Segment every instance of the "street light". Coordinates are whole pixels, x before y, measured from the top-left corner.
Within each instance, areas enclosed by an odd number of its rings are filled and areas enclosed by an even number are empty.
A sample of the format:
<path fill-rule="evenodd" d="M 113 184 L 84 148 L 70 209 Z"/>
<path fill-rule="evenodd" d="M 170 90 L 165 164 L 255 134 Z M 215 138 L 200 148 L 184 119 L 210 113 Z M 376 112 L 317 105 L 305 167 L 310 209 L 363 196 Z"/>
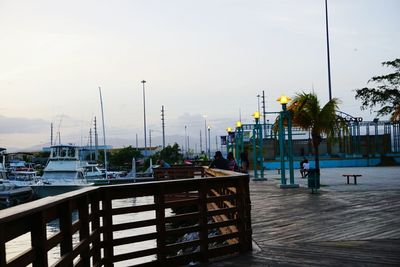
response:
<path fill-rule="evenodd" d="M 253 116 L 255 120 L 255 124 L 253 128 L 253 144 L 254 166 L 254 179 L 252 180 L 267 180 L 264 178 L 263 155 L 263 139 L 262 128 L 260 123 L 260 113 L 261 112 L 257 111 L 253 113 Z M 258 172 L 257 168 L 260 168 L 260 177 L 258 176 Z"/>
<path fill-rule="evenodd" d="M 238 166 L 241 166 L 241 160 L 240 156 L 244 149 L 243 144 L 243 129 L 241 121 L 237 121 L 236 124 L 235 144 L 235 156 Z"/>
<path fill-rule="evenodd" d="M 203 115 L 204 121 L 204 127 L 205 143 L 205 154 L 207 154 L 207 142 L 208 144 L 207 139 L 207 115 Z"/>
<path fill-rule="evenodd" d="M 145 85 L 146 81 L 144 80 L 141 81 L 141 82 L 143 86 L 143 102 L 144 118 L 144 147 L 145 145 L 144 150 L 144 156 L 146 156 L 147 152 L 147 146 L 146 129 L 146 116 L 145 99 Z"/>
<path fill-rule="evenodd" d="M 226 143 L 227 141 L 227 153 L 231 152 L 232 149 L 233 151 L 232 141 L 231 143 L 232 139 L 231 135 L 232 133 L 232 129 L 233 128 L 230 127 L 226 128 L 226 130 L 228 134 L 227 139 Z"/>
<path fill-rule="evenodd" d="M 209 138 L 208 143 L 208 156 L 210 159 L 211 155 L 210 150 L 211 145 L 210 132 L 211 126 L 208 126 L 207 130 L 208 128 L 208 140 Z"/>
<path fill-rule="evenodd" d="M 281 172 L 281 183 L 280 188 L 294 187 L 299 187 L 299 185 L 294 183 L 293 155 L 292 136 L 292 120 L 290 112 L 286 109 L 287 104 L 291 99 L 284 95 L 283 95 L 276 100 L 282 105 L 282 110 L 279 116 L 279 146 L 280 150 Z M 289 160 L 289 164 L 290 184 L 288 185 L 286 181 L 285 160 L 285 133 L 284 122 L 285 118 L 287 122 L 288 147 L 287 156 Z"/>

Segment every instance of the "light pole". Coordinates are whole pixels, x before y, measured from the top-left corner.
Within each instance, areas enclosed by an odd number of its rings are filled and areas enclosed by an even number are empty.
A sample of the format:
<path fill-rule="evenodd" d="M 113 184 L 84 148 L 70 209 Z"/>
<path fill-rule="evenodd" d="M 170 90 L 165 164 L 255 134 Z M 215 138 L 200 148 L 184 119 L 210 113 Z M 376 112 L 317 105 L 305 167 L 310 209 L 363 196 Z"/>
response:
<path fill-rule="evenodd" d="M 236 125 L 235 144 L 235 156 L 238 166 L 241 166 L 241 160 L 240 156 L 244 149 L 243 144 L 243 129 L 241 121 L 237 121 Z"/>
<path fill-rule="evenodd" d="M 230 127 L 229 126 L 226 130 L 228 134 L 226 142 L 227 148 L 227 154 L 233 150 L 232 138 L 231 134 L 232 136 L 232 128 Z"/>
<path fill-rule="evenodd" d="M 287 187 L 295 188 L 300 186 L 294 183 L 294 177 L 293 158 L 292 135 L 292 120 L 290 112 L 286 108 L 287 104 L 291 99 L 288 97 L 283 95 L 276 100 L 282 105 L 282 110 L 279 116 L 279 146 L 280 150 L 281 172 L 281 183 L 280 188 L 289 188 Z M 288 185 L 286 181 L 285 160 L 285 133 L 284 122 L 285 118 L 287 122 L 288 142 L 288 149 L 287 154 L 289 161 L 289 178 L 290 184 Z"/>
<path fill-rule="evenodd" d="M 331 79 L 330 62 L 330 57 L 329 40 L 329 35 L 328 18 L 328 11 L 327 0 L 325 0 L 325 10 L 326 28 L 326 33 L 327 51 L 327 56 L 328 74 L 328 80 L 329 96 L 329 100 L 333 99 L 332 98 L 331 85 Z"/>
<path fill-rule="evenodd" d="M 185 136 L 184 145 L 186 149 L 186 158 L 188 154 L 187 138 L 187 126 L 186 125 L 184 126 L 185 130 Z"/>
<path fill-rule="evenodd" d="M 207 130 L 208 128 L 208 157 L 211 158 L 210 148 L 211 146 L 210 132 L 211 126 L 208 126 Z"/>
<path fill-rule="evenodd" d="M 260 112 L 260 96 L 258 93 L 257 97 L 258 101 L 258 110 L 257 110 L 259 114 Z"/>
<path fill-rule="evenodd" d="M 147 132 L 146 127 L 146 116 L 145 99 L 145 85 L 146 81 L 144 80 L 141 81 L 143 88 L 143 102 L 144 118 L 144 147 L 145 145 L 144 150 L 144 156 L 148 155 L 147 154 L 147 145 L 146 130 Z"/>
<path fill-rule="evenodd" d="M 203 115 L 204 121 L 204 127 L 205 143 L 205 149 L 204 151 L 206 155 L 208 150 L 207 147 L 208 144 L 207 139 L 207 115 Z"/>
<path fill-rule="evenodd" d="M 255 124 L 253 130 L 253 144 L 254 168 L 254 176 L 253 180 L 267 180 L 264 178 L 263 155 L 263 139 L 262 128 L 260 122 L 260 114 L 258 111 L 253 114 L 255 120 Z M 260 169 L 260 178 L 258 175 L 258 169 L 257 171 L 258 166 Z"/>

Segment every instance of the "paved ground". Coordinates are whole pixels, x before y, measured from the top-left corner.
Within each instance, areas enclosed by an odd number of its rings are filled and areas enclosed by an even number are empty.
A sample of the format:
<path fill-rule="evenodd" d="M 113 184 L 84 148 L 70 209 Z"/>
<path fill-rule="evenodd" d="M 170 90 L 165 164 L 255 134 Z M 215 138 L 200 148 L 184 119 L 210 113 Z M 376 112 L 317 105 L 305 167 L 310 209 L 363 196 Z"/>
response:
<path fill-rule="evenodd" d="M 297 169 L 296 174 L 296 182 L 300 184 L 300 189 L 279 189 L 278 185 L 280 177 L 276 171 L 266 171 L 268 181 L 252 181 L 250 185 L 252 206 L 252 218 L 253 236 L 255 250 L 247 255 L 232 258 L 227 261 L 214 262 L 210 265 L 215 267 L 236 266 L 256 267 L 263 266 L 400 266 L 400 167 L 370 167 L 366 168 L 345 168 L 321 169 L 321 191 L 317 194 L 312 194 L 306 186 L 307 180 L 301 179 Z M 354 173 L 364 175 L 358 179 L 358 185 L 346 185 L 346 178 L 341 175 L 346 173 Z"/>

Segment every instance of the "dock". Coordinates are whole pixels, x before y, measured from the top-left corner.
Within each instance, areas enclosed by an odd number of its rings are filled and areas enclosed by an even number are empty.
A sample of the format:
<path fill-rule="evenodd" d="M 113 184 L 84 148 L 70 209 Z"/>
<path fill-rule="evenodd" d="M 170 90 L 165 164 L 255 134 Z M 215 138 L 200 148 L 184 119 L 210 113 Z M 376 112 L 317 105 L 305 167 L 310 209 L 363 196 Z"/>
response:
<path fill-rule="evenodd" d="M 0 266 L 15 266 L 32 263 L 36 266 L 49 266 L 47 252 L 60 243 L 62 256 L 54 264 L 70 265 L 75 258 L 76 266 L 125 266 L 134 264 L 126 261 L 152 255 L 151 261 L 135 263 L 139 266 L 186 266 L 190 264 L 213 267 L 240 266 L 252 267 L 271 266 L 400 266 L 400 167 L 370 167 L 366 168 L 334 168 L 321 170 L 321 187 L 316 194 L 307 188 L 307 179 L 301 179 L 298 172 L 296 179 L 301 188 L 283 189 L 279 188 L 280 176 L 274 169 L 266 171 L 267 181 L 254 180 L 251 176 L 232 172 L 204 169 L 205 176 L 186 179 L 175 179 L 125 185 L 115 185 L 89 188 L 7 209 L 0 216 L 0 260 Z M 33 246 L 16 257 L 7 257 L 5 243 L 27 232 L 31 232 Z M 114 206 L 115 201 L 132 198 L 139 200 L 142 196 L 155 200 L 150 203 L 141 203 L 131 206 L 132 201 L 127 201 L 128 206 Z M 47 236 L 44 230 L 49 221 L 60 218 L 59 230 L 55 235 Z M 189 241 L 172 241 L 168 238 L 198 231 L 199 237 Z M 343 173 L 356 173 L 363 176 L 357 184 L 346 184 Z M 177 223 L 183 220 L 198 221 L 198 224 L 184 226 L 176 229 L 166 228 L 166 223 Z M 197 211 L 186 211 L 180 214 L 169 214 L 169 208 L 197 206 Z M 155 243 L 152 248 L 142 247 L 133 251 L 133 244 L 151 240 Z M 129 231 L 148 226 L 153 227 L 150 233 L 140 231 L 122 235 L 117 234 L 123 230 Z M 130 215 L 127 221 L 114 221 L 113 216 Z M 73 244 L 72 234 L 80 232 L 78 244 Z M 73 210 L 78 210 L 79 216 L 77 220 L 71 221 Z M 140 212 L 152 212 L 152 218 L 141 217 Z M 208 236 L 210 229 L 220 229 L 216 236 Z M 120 245 L 129 245 L 129 251 L 117 251 Z M 170 254 L 184 248 L 190 248 L 183 254 Z M 188 199 L 186 192 L 195 193 Z M 27 225 L 25 220 L 31 220 L 31 224 Z M 174 172 L 168 171 L 168 177 Z M 217 247 L 210 246 L 219 243 Z"/>
<path fill-rule="evenodd" d="M 367 168 L 343 168 L 321 169 L 321 191 L 317 194 L 311 194 L 306 185 L 307 179 L 296 178 L 302 188 L 294 189 L 278 189 L 279 175 L 274 171 L 267 171 L 268 181 L 259 182 L 251 181 L 250 186 L 251 205 L 252 209 L 253 251 L 247 254 L 206 265 L 215 267 L 236 266 L 256 267 L 267 266 L 400 266 L 400 167 L 371 167 Z M 352 184 L 348 185 L 341 175 L 347 171 L 354 172 L 361 172 L 363 179 L 356 185 Z"/>

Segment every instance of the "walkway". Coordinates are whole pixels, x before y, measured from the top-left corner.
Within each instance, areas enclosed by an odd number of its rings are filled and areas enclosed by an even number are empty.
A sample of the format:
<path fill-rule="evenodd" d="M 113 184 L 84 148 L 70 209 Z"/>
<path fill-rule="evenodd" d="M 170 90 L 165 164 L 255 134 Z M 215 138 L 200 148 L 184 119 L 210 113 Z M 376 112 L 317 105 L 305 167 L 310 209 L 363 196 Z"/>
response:
<path fill-rule="evenodd" d="M 368 168 L 345 168 L 325 169 L 321 170 L 321 189 L 319 194 L 312 194 L 306 187 L 306 179 L 301 179 L 296 170 L 296 182 L 301 184 L 301 188 L 295 189 L 278 189 L 280 176 L 274 171 L 267 171 L 268 181 L 252 181 L 250 185 L 252 206 L 253 238 L 256 244 L 253 253 L 209 264 L 213 267 L 238 266 L 254 267 L 267 266 L 400 266 L 400 167 L 372 167 Z M 341 175 L 345 173 L 355 173 L 364 175 L 358 181 L 358 185 L 346 185 L 346 178 Z"/>

